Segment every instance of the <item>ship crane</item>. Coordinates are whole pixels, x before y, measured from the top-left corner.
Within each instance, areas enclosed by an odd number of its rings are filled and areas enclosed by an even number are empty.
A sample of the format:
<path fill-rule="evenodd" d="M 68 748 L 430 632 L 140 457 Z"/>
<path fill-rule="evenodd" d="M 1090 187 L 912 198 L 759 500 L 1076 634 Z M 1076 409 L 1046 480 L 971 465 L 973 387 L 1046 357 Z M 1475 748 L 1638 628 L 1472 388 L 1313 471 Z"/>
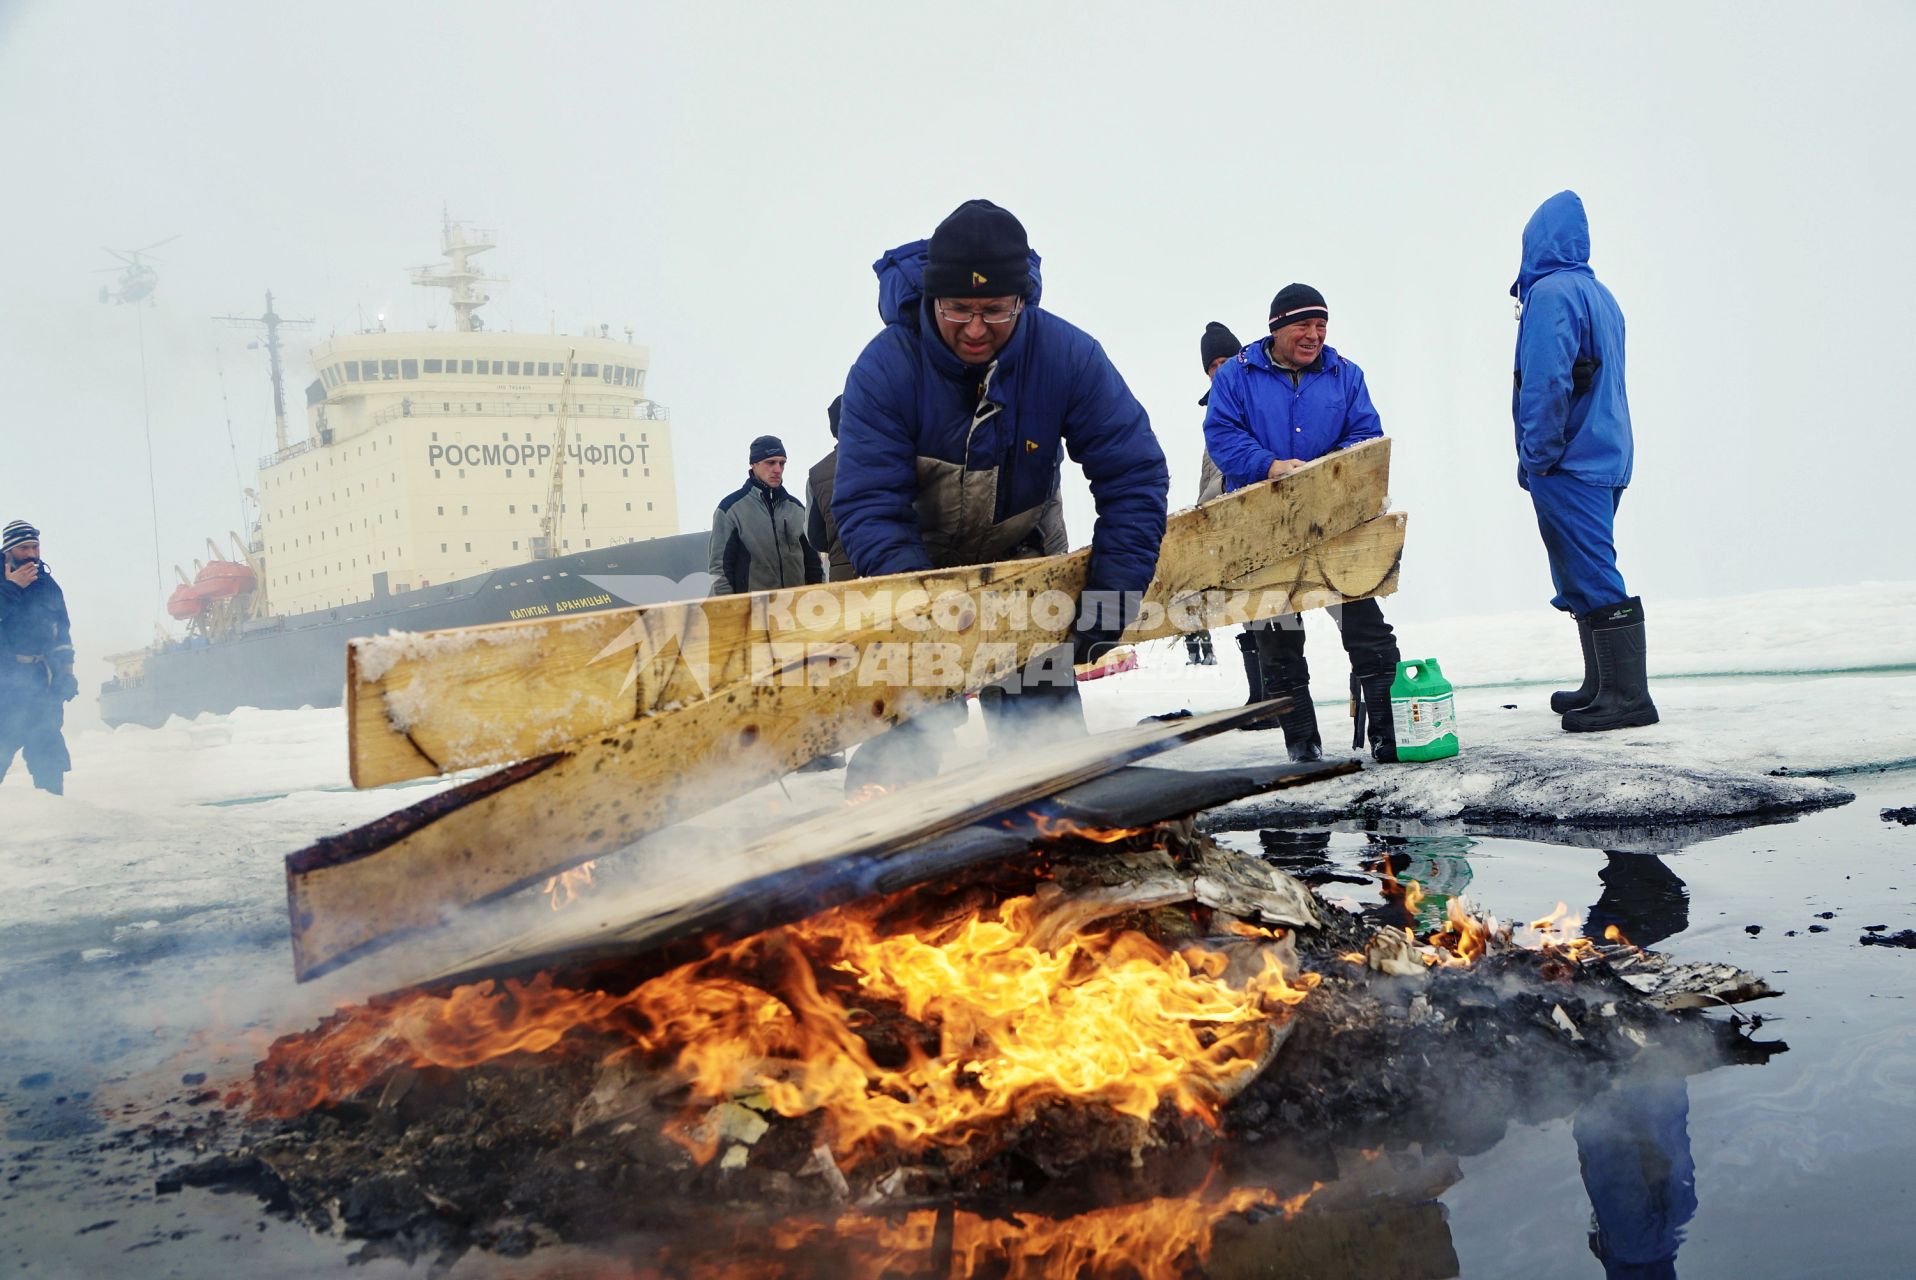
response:
<path fill-rule="evenodd" d="M 546 506 L 540 521 L 540 534 L 531 540 L 533 559 L 550 559 L 559 555 L 562 546 L 563 476 L 568 423 L 569 399 L 577 352 L 576 348 L 568 351 L 558 403 L 552 466 L 547 493 Z"/>

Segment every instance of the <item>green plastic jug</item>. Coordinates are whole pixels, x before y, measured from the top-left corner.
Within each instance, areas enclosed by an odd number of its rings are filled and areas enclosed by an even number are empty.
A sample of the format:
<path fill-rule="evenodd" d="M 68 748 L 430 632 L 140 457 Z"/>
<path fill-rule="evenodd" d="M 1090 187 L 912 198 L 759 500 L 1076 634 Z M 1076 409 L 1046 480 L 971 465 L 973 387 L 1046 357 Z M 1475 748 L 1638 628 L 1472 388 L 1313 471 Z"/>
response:
<path fill-rule="evenodd" d="M 1400 661 L 1391 689 L 1391 707 L 1397 745 L 1397 760 L 1407 762 L 1435 760 L 1457 755 L 1460 749 L 1456 728 L 1453 691 L 1435 659 Z"/>

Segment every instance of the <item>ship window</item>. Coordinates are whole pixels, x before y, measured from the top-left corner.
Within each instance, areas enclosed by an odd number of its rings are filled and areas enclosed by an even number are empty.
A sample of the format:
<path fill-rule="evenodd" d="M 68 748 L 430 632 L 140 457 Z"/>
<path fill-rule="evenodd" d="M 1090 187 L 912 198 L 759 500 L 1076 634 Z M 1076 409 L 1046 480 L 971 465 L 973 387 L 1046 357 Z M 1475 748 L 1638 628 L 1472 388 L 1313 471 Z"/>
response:
<path fill-rule="evenodd" d="M 472 544 L 469 542 L 464 542 L 464 550 L 469 553 L 472 549 Z"/>
<path fill-rule="evenodd" d="M 442 542 L 441 547 L 441 552 L 444 553 L 448 550 L 448 544 Z"/>
<path fill-rule="evenodd" d="M 381 361 L 381 369 L 383 378 L 390 380 L 397 380 L 399 376 L 399 360 L 394 359 Z"/>
<path fill-rule="evenodd" d="M 516 504 L 509 504 L 508 511 L 509 514 L 516 514 Z"/>
<path fill-rule="evenodd" d="M 513 473 L 513 468 L 509 467 L 505 469 L 505 478 L 511 478 Z"/>
<path fill-rule="evenodd" d="M 519 550 L 520 545 L 518 540 L 513 540 L 512 545 L 512 549 L 515 551 Z"/>
<path fill-rule="evenodd" d="M 344 367 L 347 380 L 352 382 L 356 382 L 360 380 L 360 374 L 357 364 L 349 362 Z"/>
<path fill-rule="evenodd" d="M 504 372 L 504 361 L 495 360 L 491 362 L 491 371 L 493 375 L 502 375 Z"/>
<path fill-rule="evenodd" d="M 537 376 L 550 376 L 550 362 L 539 362 L 537 368 Z"/>
<path fill-rule="evenodd" d="M 617 379 L 617 371 L 615 366 L 607 365 L 603 367 L 601 376 L 603 381 L 607 383 L 614 383 Z"/>
<path fill-rule="evenodd" d="M 414 359 L 401 360 L 401 376 L 406 379 L 416 379 L 419 375 L 418 361 Z"/>
<path fill-rule="evenodd" d="M 469 507 L 465 504 L 461 504 L 461 516 L 469 514 Z"/>
<path fill-rule="evenodd" d="M 585 546 L 589 549 L 592 545 L 591 539 L 585 539 Z"/>
<path fill-rule="evenodd" d="M 619 442 L 626 442 L 626 433 L 621 432 L 618 436 Z"/>
<path fill-rule="evenodd" d="M 623 467 L 622 470 L 622 476 L 629 478 L 629 467 Z"/>
<path fill-rule="evenodd" d="M 629 512 L 632 508 L 632 504 L 629 502 L 625 502 L 625 510 Z"/>
<path fill-rule="evenodd" d="M 651 511 L 653 508 L 653 503 L 648 501 L 646 504 L 647 511 Z"/>
<path fill-rule="evenodd" d="M 473 371 L 473 361 L 469 360 L 461 360 L 461 373 L 470 375 Z"/>
<path fill-rule="evenodd" d="M 444 360 L 436 358 L 428 358 L 424 360 L 424 372 L 430 374 L 436 374 L 442 372 Z"/>
<path fill-rule="evenodd" d="M 465 468 L 460 468 L 458 472 L 458 478 L 465 478 Z"/>
<path fill-rule="evenodd" d="M 539 514 L 539 507 L 537 503 L 531 505 L 531 514 Z"/>
<path fill-rule="evenodd" d="M 445 513 L 445 509 L 443 505 L 439 505 L 436 510 L 436 514 L 442 517 Z"/>
<path fill-rule="evenodd" d="M 580 370 L 580 376 L 587 377 L 593 377 L 599 375 L 599 369 L 597 363 L 585 363 Z"/>
<path fill-rule="evenodd" d="M 441 469 L 435 468 L 433 472 L 435 479 L 441 478 Z"/>
<path fill-rule="evenodd" d="M 373 360 L 365 360 L 360 362 L 362 380 L 369 381 L 379 380 L 378 368 L 378 362 Z"/>
<path fill-rule="evenodd" d="M 516 361 L 507 361 L 507 372 L 508 376 L 518 376 L 520 372 L 520 362 Z"/>

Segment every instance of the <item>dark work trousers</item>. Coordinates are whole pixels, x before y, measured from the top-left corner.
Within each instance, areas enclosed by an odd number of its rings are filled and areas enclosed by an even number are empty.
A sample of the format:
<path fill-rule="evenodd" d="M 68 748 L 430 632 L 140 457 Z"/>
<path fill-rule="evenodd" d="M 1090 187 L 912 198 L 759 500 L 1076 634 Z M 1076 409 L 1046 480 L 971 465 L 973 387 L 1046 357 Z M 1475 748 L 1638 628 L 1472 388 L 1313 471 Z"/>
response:
<path fill-rule="evenodd" d="M 1067 643 L 1035 656 L 1018 674 L 980 690 L 979 703 L 984 715 L 990 744 L 995 751 L 1011 751 L 1082 736 L 1087 732 L 1070 647 Z"/>
<path fill-rule="evenodd" d="M 1613 522 L 1624 490 L 1589 484 L 1572 476 L 1559 473 L 1544 476 L 1528 475 L 1527 481 L 1547 554 L 1555 593 L 1552 606 L 1580 617 L 1603 606 L 1630 598 L 1616 563 Z"/>
<path fill-rule="evenodd" d="M 1337 622 L 1353 673 L 1360 676 L 1394 671 L 1398 652 L 1393 629 L 1384 617 L 1377 600 L 1368 598 L 1329 607 L 1328 611 Z M 1251 624 L 1253 628 L 1274 630 L 1277 634 L 1280 660 L 1286 668 L 1304 669 L 1305 632 L 1301 615 L 1291 614 Z M 1296 682 L 1300 684 L 1307 680 L 1307 674 Z"/>
<path fill-rule="evenodd" d="M 9 770 L 16 754 L 23 754 L 29 772 L 36 786 L 56 793 L 62 790 L 62 778 L 72 765 L 63 737 L 64 703 L 49 689 L 24 690 L 0 688 L 0 779 Z"/>

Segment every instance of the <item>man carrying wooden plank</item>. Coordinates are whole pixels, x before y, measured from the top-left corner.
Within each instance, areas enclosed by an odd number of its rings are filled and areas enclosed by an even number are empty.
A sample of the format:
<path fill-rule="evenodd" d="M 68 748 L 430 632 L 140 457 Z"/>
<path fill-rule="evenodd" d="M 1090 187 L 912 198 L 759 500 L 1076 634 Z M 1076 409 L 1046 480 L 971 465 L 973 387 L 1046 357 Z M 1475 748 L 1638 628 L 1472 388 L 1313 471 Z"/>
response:
<path fill-rule="evenodd" d="M 1289 474 L 1310 461 L 1383 434 L 1360 368 L 1325 344 L 1329 310 L 1322 294 L 1311 286 L 1292 283 L 1275 294 L 1270 313 L 1270 338 L 1244 348 L 1215 371 L 1204 428 L 1209 453 L 1223 472 L 1227 491 Z M 1358 723 L 1353 748 L 1362 747 L 1367 730 L 1371 753 L 1379 763 L 1397 760 L 1389 691 L 1399 658 L 1393 631 L 1374 598 L 1333 607 L 1351 666 L 1352 709 Z M 1310 695 L 1301 616 L 1293 614 L 1251 628 L 1265 698 L 1290 696 L 1293 706 L 1282 718 L 1289 756 L 1301 762 L 1322 758 L 1321 740 Z"/>
<path fill-rule="evenodd" d="M 1036 262 L 1019 219 L 987 200 L 970 200 L 946 217 L 930 239 L 895 248 L 877 262 L 885 329 L 864 349 L 848 375 L 843 400 L 833 506 L 846 552 L 862 577 L 1041 556 L 1046 509 L 1055 497 L 1062 451 L 1084 468 L 1098 510 L 1088 576 L 1070 641 L 1033 659 L 984 704 L 995 738 L 1083 730 L 1072 666 L 1108 650 L 1132 618 L 1156 568 L 1167 512 L 1168 468 L 1143 410 L 1095 339 L 1040 306 Z M 855 756 L 847 787 L 903 781 L 933 773 L 953 716 L 938 709 Z"/>

